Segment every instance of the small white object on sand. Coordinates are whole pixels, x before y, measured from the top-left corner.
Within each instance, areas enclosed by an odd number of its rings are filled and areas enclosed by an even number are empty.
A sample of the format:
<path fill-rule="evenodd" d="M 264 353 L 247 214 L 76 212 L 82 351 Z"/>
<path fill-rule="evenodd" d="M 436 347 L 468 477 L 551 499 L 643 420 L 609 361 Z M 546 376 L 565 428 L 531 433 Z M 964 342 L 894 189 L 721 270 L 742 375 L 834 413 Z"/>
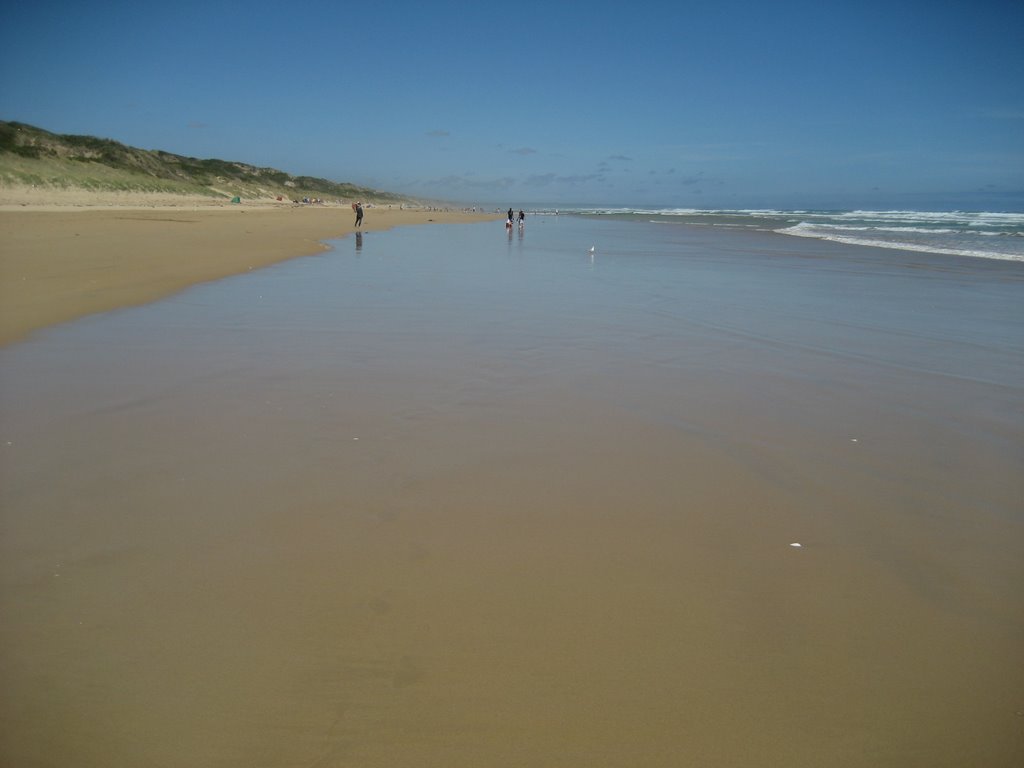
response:
<path fill-rule="evenodd" d="M 793 542 L 789 544 L 791 545 L 789 546 L 796 548 L 801 548 L 802 544 L 798 542 Z"/>

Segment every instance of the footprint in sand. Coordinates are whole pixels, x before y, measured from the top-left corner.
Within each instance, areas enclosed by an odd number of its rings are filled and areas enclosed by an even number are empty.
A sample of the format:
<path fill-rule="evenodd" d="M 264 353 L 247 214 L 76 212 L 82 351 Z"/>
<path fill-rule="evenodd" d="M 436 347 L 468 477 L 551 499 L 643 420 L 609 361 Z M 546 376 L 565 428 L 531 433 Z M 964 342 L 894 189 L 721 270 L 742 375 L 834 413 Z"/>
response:
<path fill-rule="evenodd" d="M 396 688 L 403 688 L 408 687 L 417 683 L 422 679 L 424 673 L 415 659 L 410 656 L 403 656 L 397 663 L 392 679 L 392 685 Z"/>
<path fill-rule="evenodd" d="M 369 608 L 375 613 L 379 615 L 385 614 L 391 611 L 392 605 L 386 598 L 378 596 L 369 602 Z"/>

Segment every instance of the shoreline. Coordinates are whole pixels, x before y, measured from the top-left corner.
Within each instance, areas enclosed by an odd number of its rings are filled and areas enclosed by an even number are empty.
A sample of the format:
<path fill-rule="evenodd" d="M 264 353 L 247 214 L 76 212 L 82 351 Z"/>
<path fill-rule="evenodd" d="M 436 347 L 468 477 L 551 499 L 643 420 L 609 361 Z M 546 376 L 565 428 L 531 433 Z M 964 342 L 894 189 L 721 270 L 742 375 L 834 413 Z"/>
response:
<path fill-rule="evenodd" d="M 182 198 L 180 204 L 168 195 L 150 197 L 150 203 L 123 204 L 108 196 L 84 196 L 81 203 L 0 205 L 0 346 L 23 340 L 35 331 L 89 315 L 156 301 L 195 285 L 331 249 L 324 241 L 355 233 L 353 214 L 346 204 L 300 205 L 273 201 L 237 204 Z M 498 215 L 490 213 L 383 207 L 368 207 L 362 230 L 368 232 L 429 223 L 462 223 L 495 219 Z"/>
<path fill-rule="evenodd" d="M 598 219 L 604 217 L 630 221 L 638 220 L 656 224 L 767 233 L 817 242 L 831 242 L 860 247 L 942 256 L 1024 263 L 1024 250 L 1018 245 L 1020 235 L 1024 233 L 1024 213 L 916 211 L 718 210 L 691 210 L 668 209 L 661 211 L 626 210 L 602 213 L 576 211 L 578 215 Z"/>

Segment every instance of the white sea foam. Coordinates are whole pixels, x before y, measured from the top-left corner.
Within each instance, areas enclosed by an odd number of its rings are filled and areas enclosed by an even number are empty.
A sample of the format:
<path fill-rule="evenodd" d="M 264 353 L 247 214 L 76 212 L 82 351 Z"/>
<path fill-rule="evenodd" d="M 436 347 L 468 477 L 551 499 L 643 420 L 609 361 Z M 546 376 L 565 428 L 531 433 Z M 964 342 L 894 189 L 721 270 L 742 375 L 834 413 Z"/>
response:
<path fill-rule="evenodd" d="M 813 228 L 803 228 L 799 226 L 776 230 L 780 234 L 818 239 L 846 244 L 947 255 L 972 257 L 1024 262 L 1024 254 L 1018 254 L 984 250 L 986 251 L 948 247 L 931 243 L 915 243 L 867 238 L 825 233 Z"/>
<path fill-rule="evenodd" d="M 632 208 L 576 209 L 572 212 L 595 215 L 643 215 L 650 222 L 677 222 L 692 226 L 710 226 L 720 228 L 749 229 L 876 247 L 1024 262 L 1024 213 L 951 211 L 874 210 L 828 211 L 766 209 Z"/>
<path fill-rule="evenodd" d="M 864 231 L 898 233 L 946 234 L 955 234 L 962 230 L 944 228 L 926 228 L 909 226 L 899 227 L 863 226 L 856 226 L 848 224 L 832 224 L 821 222 L 802 222 L 792 228 L 810 228 L 841 231 Z"/>

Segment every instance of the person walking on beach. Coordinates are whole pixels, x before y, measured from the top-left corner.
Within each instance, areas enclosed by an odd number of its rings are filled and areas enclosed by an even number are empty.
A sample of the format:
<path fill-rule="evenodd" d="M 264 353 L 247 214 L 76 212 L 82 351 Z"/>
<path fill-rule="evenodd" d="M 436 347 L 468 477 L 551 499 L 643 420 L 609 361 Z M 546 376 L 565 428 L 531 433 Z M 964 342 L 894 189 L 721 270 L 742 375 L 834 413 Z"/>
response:
<path fill-rule="evenodd" d="M 356 228 L 360 228 L 362 223 L 363 215 L 363 208 L 360 201 L 355 204 L 355 210 L 356 214 L 355 225 Z"/>
<path fill-rule="evenodd" d="M 508 222 L 511 224 L 514 220 L 514 213 L 512 208 L 510 207 L 507 212 Z"/>
<path fill-rule="evenodd" d="M 520 210 L 518 214 L 518 223 L 520 228 L 524 226 L 525 220 L 525 214 L 523 210 Z"/>

